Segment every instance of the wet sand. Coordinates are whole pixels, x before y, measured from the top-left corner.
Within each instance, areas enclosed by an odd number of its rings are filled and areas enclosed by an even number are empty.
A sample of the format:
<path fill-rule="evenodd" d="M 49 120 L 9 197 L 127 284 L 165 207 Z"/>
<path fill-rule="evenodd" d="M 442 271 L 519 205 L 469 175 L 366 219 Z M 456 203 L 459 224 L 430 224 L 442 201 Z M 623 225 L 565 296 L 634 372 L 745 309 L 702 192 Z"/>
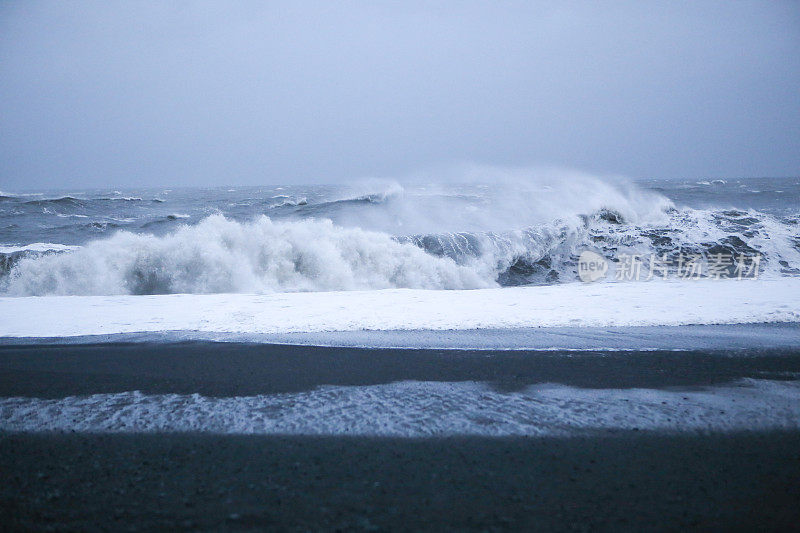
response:
<path fill-rule="evenodd" d="M 373 385 L 407 380 L 430 381 L 482 381 L 507 391 L 538 383 L 557 383 L 579 387 L 604 388 L 661 387 L 692 387 L 725 383 L 742 378 L 773 379 L 795 379 L 800 371 L 800 348 L 701 351 L 587 352 L 535 351 L 370 349 L 230 343 L 186 342 L 182 343 L 147 343 L 66 345 L 0 345 L 0 397 L 21 396 L 47 398 L 138 390 L 144 393 L 197 393 L 207 396 L 243 396 L 304 391 L 323 385 Z"/>

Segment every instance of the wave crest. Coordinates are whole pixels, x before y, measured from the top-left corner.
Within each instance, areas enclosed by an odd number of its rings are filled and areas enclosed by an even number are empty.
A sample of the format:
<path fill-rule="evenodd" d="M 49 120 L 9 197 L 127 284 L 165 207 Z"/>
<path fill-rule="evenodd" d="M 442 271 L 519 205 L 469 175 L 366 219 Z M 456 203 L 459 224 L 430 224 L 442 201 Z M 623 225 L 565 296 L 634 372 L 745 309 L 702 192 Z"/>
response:
<path fill-rule="evenodd" d="M 249 223 L 239 223 L 214 214 L 194 226 L 183 226 L 173 234 L 161 237 L 120 232 L 108 239 L 93 242 L 71 253 L 22 259 L 14 266 L 6 280 L 6 293 L 13 295 L 45 295 L 205 293 L 344 290 L 394 288 L 461 289 L 494 286 L 494 282 L 474 266 L 460 265 L 450 258 L 433 256 L 410 243 L 401 243 L 384 234 L 353 228 L 341 228 L 326 220 L 277 222 L 263 216 Z"/>

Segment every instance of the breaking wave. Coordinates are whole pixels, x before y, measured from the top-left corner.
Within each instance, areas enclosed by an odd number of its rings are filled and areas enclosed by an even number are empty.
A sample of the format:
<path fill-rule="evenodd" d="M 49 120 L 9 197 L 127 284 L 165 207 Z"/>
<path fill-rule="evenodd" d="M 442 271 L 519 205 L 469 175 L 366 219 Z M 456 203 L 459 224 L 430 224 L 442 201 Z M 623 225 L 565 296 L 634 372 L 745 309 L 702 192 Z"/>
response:
<path fill-rule="evenodd" d="M 463 289 L 492 286 L 493 282 L 472 268 L 456 264 L 452 259 L 433 256 L 412 244 L 399 242 L 384 234 L 334 226 L 330 221 L 275 222 L 265 216 L 249 223 L 239 223 L 214 214 L 194 226 L 184 226 L 172 234 L 162 237 L 121 232 L 108 239 L 91 243 L 72 253 L 21 259 L 8 275 L 6 291 L 11 295 L 80 294 L 143 294 L 347 290 L 400 287 L 438 289 Z"/>
<path fill-rule="evenodd" d="M 507 232 L 466 232 L 394 237 L 384 233 L 334 225 L 330 220 L 299 220 L 275 221 L 265 216 L 243 224 L 217 214 L 165 236 L 123 232 L 69 251 L 27 249 L 15 251 L 5 260 L 4 292 L 10 295 L 142 294 L 354 290 L 393 288 L 463 289 L 497 286 L 558 283 L 577 280 L 577 257 L 583 249 L 594 248 L 613 261 L 628 253 L 673 258 L 678 254 L 763 255 L 762 274 L 800 275 L 800 240 L 792 234 L 792 227 L 763 214 L 731 212 L 712 213 L 692 210 L 674 211 L 665 226 L 629 225 L 617 213 L 601 211 L 574 221 L 563 221 Z"/>

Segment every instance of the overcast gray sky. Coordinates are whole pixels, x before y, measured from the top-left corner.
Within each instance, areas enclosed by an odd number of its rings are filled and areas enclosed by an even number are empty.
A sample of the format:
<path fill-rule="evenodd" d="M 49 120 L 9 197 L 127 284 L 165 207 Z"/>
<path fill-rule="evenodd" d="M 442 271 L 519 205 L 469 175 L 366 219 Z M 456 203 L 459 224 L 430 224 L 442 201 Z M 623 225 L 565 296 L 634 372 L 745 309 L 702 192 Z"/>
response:
<path fill-rule="evenodd" d="M 252 2 L 0 2 L 0 188 L 325 182 L 369 176 L 394 177 L 434 166 L 468 162 L 492 165 L 557 165 L 637 177 L 699 177 L 800 175 L 800 2 L 754 2 Z"/>

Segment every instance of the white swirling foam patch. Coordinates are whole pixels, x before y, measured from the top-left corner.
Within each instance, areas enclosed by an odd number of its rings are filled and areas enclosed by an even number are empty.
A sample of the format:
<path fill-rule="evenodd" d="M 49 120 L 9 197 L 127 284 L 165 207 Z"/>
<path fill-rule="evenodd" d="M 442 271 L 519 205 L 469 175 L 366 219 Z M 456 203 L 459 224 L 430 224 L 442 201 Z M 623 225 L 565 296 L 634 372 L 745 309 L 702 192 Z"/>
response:
<path fill-rule="evenodd" d="M 229 434 L 277 434 L 417 437 L 459 435 L 504 436 L 566 436 L 606 430 L 629 430 L 714 432 L 800 428 L 800 382 L 792 381 L 745 380 L 729 385 L 689 391 L 641 389 L 582 389 L 560 385 L 538 385 L 516 392 L 500 392 L 480 383 L 406 382 L 360 387 L 322 387 L 308 392 L 246 397 L 214 398 L 195 395 L 146 395 L 136 392 L 55 399 L 0 398 L 0 430 L 34 432 L 63 431 L 125 433 L 138 432 L 205 432 Z"/>

